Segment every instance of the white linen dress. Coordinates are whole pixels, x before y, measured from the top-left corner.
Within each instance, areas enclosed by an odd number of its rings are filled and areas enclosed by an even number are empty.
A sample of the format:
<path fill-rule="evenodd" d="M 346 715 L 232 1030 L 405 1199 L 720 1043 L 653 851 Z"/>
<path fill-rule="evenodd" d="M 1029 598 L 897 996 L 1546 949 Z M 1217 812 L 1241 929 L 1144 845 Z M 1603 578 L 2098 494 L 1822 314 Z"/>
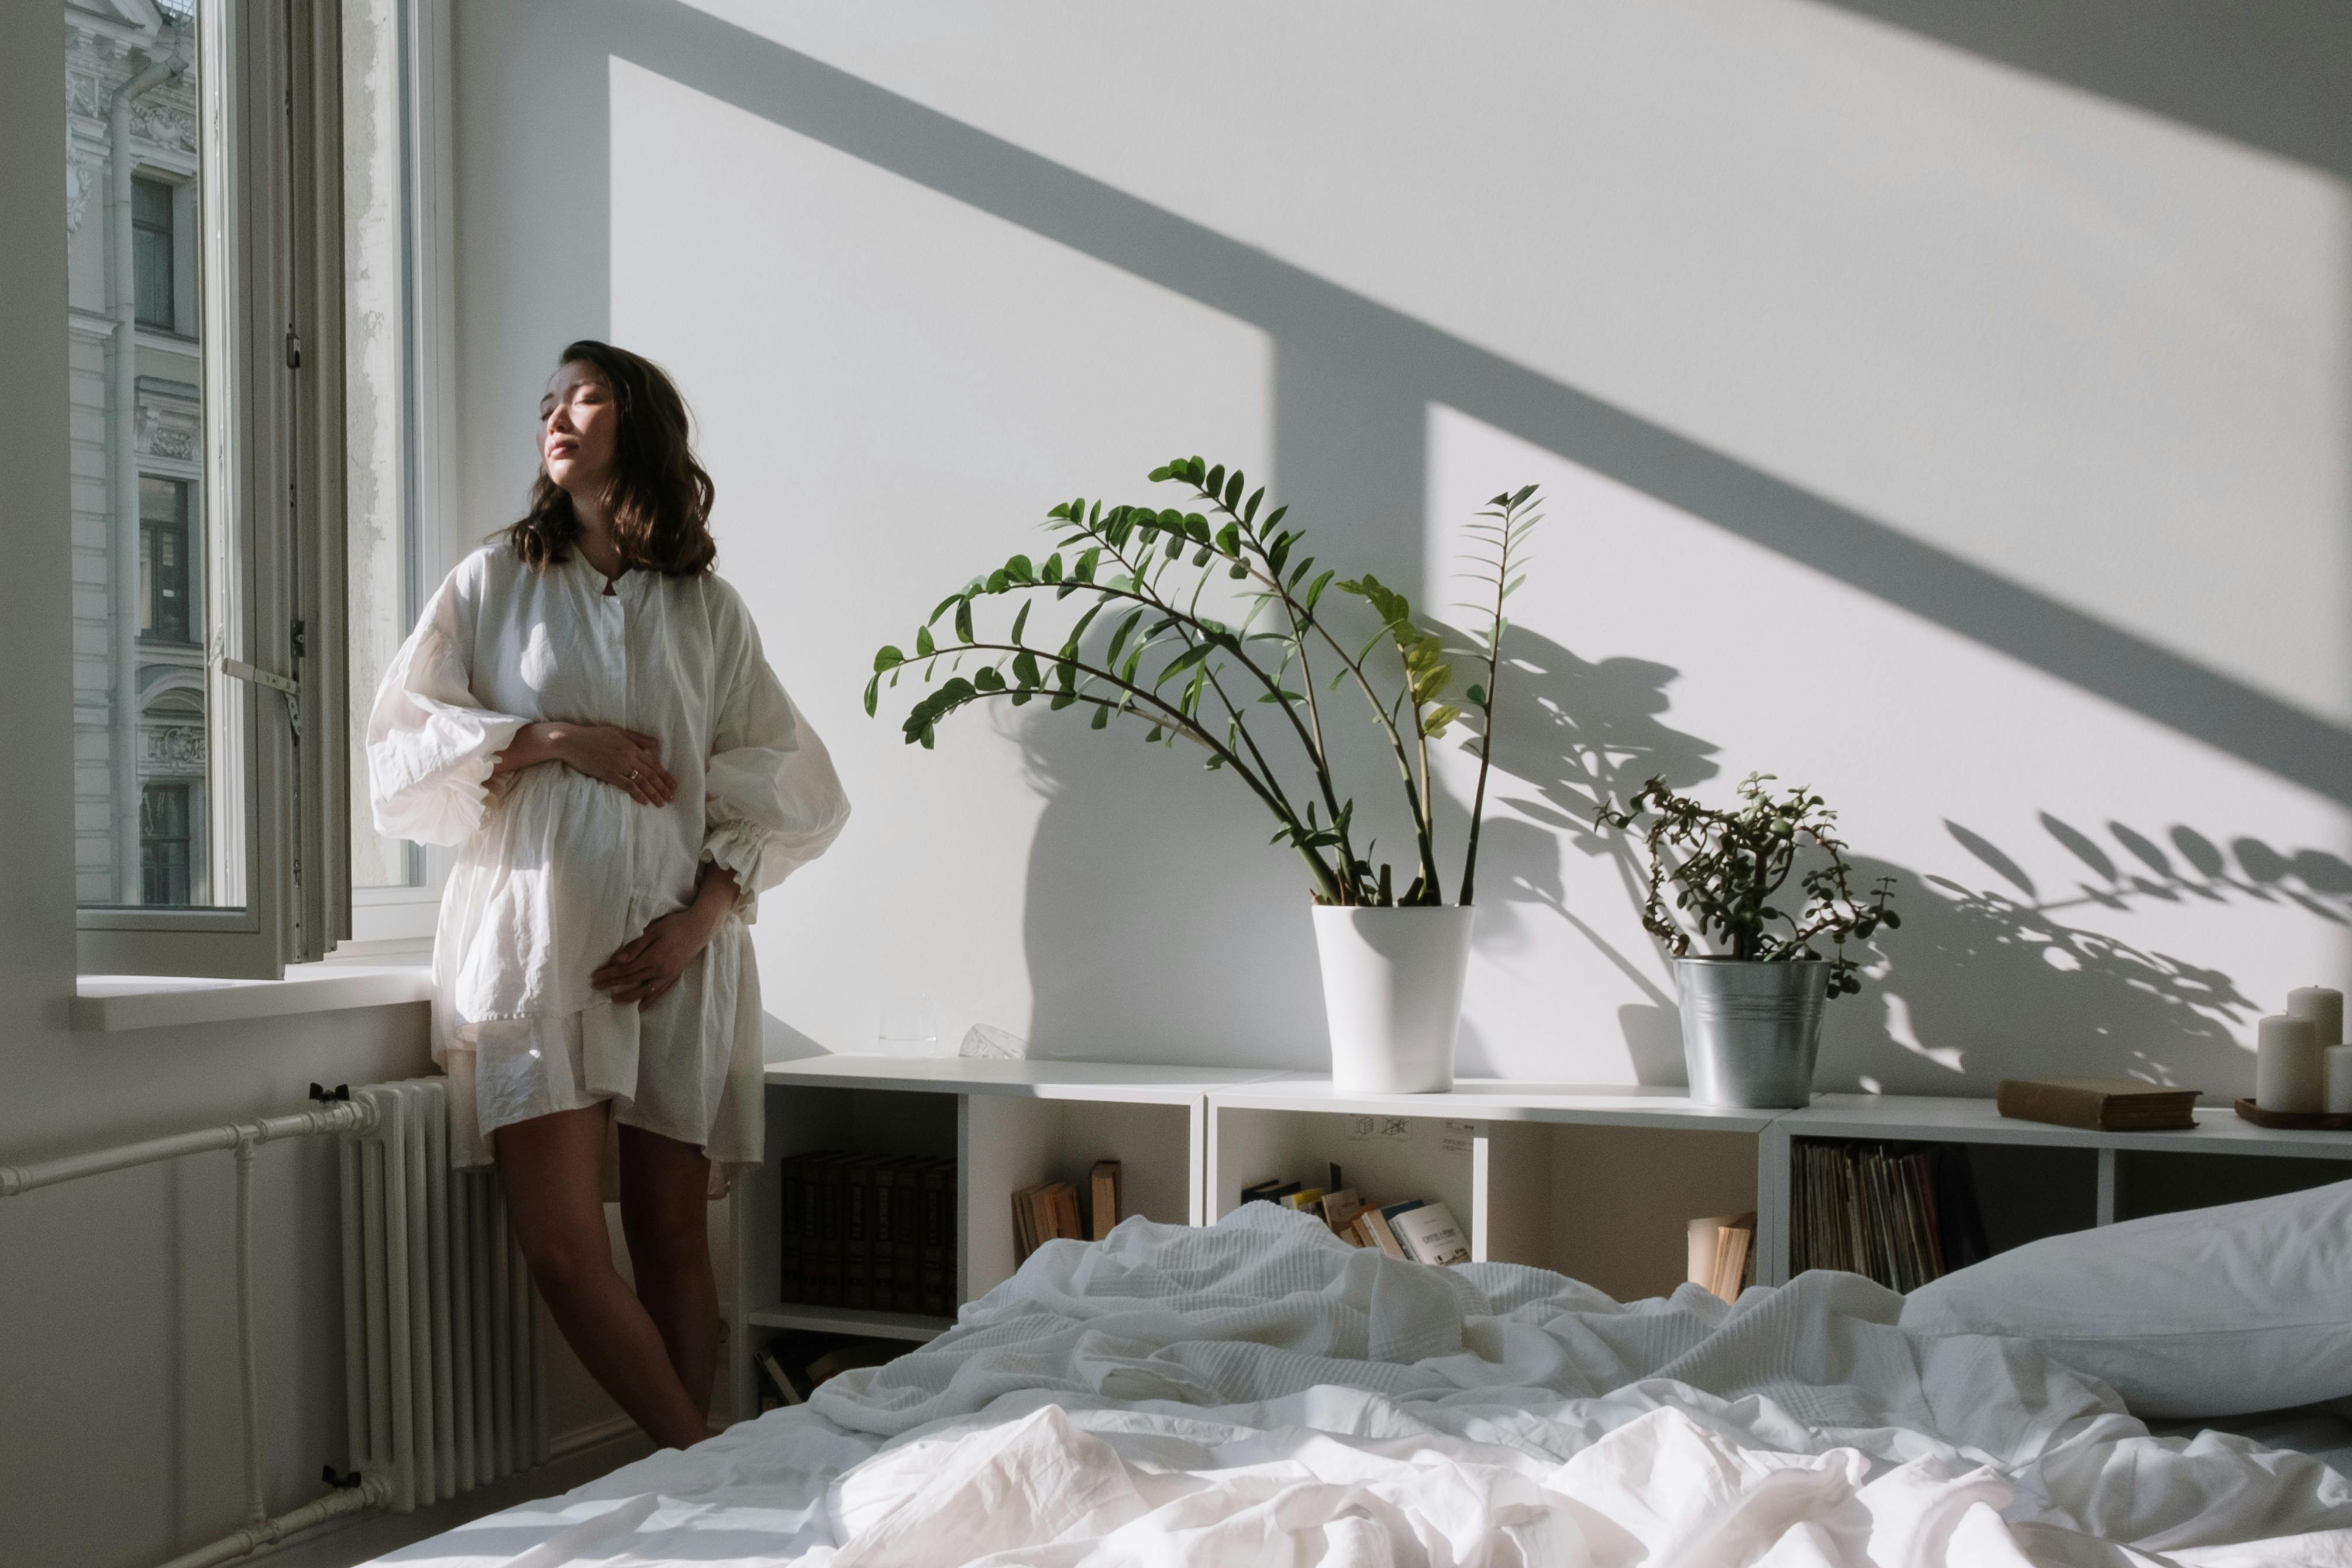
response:
<path fill-rule="evenodd" d="M 369 720 L 367 751 L 375 822 L 381 832 L 459 850 L 440 908 L 435 951 L 434 1056 L 451 1078 L 452 1157 L 461 1166 L 490 1164 L 489 1134 L 509 1124 L 610 1100 L 616 1120 L 699 1147 L 728 1173 L 762 1159 L 762 1010 L 749 932 L 759 894 L 825 851 L 849 810 L 828 754 L 769 667 L 741 597 L 713 574 L 677 578 L 631 570 L 612 585 L 579 554 L 535 573 L 502 542 L 474 551 L 439 588 L 386 674 Z M 741 901 L 669 992 L 650 1006 L 614 1005 L 588 977 L 654 919 L 689 904 L 703 861 L 734 872 Z M 677 793 L 656 809 L 557 762 L 491 779 L 495 759 L 523 726 L 539 720 L 618 726 L 654 737 Z"/>

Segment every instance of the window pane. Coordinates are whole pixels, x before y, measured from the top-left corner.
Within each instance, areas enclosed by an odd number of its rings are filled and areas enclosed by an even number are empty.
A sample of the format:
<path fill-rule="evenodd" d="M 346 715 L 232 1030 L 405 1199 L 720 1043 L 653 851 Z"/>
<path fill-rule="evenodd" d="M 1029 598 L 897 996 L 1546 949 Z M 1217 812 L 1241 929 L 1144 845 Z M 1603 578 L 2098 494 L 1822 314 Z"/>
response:
<path fill-rule="evenodd" d="M 141 634 L 144 639 L 189 643 L 191 625 L 186 525 L 188 482 L 142 476 Z"/>
<path fill-rule="evenodd" d="M 199 16 L 188 0 L 167 0 L 158 8 L 65 8 L 68 172 L 65 216 L 69 282 L 72 575 L 78 897 L 85 906 L 236 903 L 245 880 L 220 841 L 242 841 L 243 806 L 226 782 L 242 775 L 244 703 L 216 714 L 210 659 L 236 646 L 206 647 L 207 628 L 227 622 L 204 607 L 204 596 L 236 580 L 216 560 L 212 517 L 230 515 L 207 490 L 205 327 L 212 309 L 183 308 L 202 296 L 194 236 L 204 231 Z"/>
<path fill-rule="evenodd" d="M 406 7 L 402 0 L 342 0 L 346 305 L 346 488 L 351 766 L 352 880 L 354 888 L 412 885 L 424 880 L 420 847 L 374 832 L 364 747 L 366 715 L 379 682 L 417 613 L 417 501 L 415 450 L 414 242 L 404 149 L 408 144 Z"/>
<path fill-rule="evenodd" d="M 141 859 L 143 903 L 150 905 L 185 906 L 191 902 L 192 833 L 194 821 L 191 809 L 192 786 L 184 783 L 151 783 L 143 787 L 141 819 Z"/>
<path fill-rule="evenodd" d="M 176 329 L 174 273 L 173 187 L 158 180 L 135 176 L 132 183 L 132 245 L 136 319 L 140 324 L 169 331 Z"/>

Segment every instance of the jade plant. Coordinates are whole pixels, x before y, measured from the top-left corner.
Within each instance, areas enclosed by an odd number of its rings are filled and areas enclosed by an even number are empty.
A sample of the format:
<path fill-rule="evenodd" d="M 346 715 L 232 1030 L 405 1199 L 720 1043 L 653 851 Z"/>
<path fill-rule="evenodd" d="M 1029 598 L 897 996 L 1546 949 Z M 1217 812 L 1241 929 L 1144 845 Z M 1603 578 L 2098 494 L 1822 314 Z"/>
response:
<path fill-rule="evenodd" d="M 1901 925 L 1891 906 L 1895 879 L 1882 877 L 1865 900 L 1853 894 L 1846 845 L 1834 830 L 1836 816 L 1821 796 L 1801 787 L 1777 796 L 1766 788 L 1775 776 L 1757 772 L 1742 781 L 1738 810 L 1716 810 L 1672 790 L 1662 777 L 1652 777 L 1622 810 L 1606 800 L 1595 816 L 1599 828 L 1639 831 L 1650 864 L 1642 923 L 1677 958 L 1689 954 L 1695 935 L 1731 958 L 1761 961 L 1819 959 L 1818 943 L 1830 945 L 1829 997 L 1859 991 L 1858 964 L 1846 956 L 1845 944 Z M 1801 852 L 1811 863 L 1799 871 Z"/>
<path fill-rule="evenodd" d="M 1443 904 L 1430 747 L 1459 724 L 1474 727 L 1478 781 L 1470 811 L 1457 902 L 1472 903 L 1507 600 L 1519 586 L 1538 503 L 1533 485 L 1495 497 L 1471 523 L 1477 617 L 1467 656 L 1479 678 L 1454 693 L 1454 672 L 1441 630 L 1423 624 L 1406 598 L 1369 573 L 1346 579 L 1306 551 L 1303 532 L 1239 470 L 1191 456 L 1152 469 L 1149 480 L 1187 490 L 1185 507 L 1069 500 L 1046 514 L 1054 546 L 1041 561 L 1021 553 L 940 600 L 910 644 L 881 647 L 864 696 L 871 716 L 884 689 L 913 673 L 929 685 L 902 724 L 906 742 L 931 747 L 941 719 L 985 701 L 1088 710 L 1091 728 L 1139 725 L 1145 742 L 1197 747 L 1206 768 L 1234 776 L 1276 821 L 1272 843 L 1288 843 L 1302 859 L 1318 904 L 1420 907 Z M 1414 842 L 1406 880 L 1359 839 L 1355 799 L 1342 789 L 1330 749 L 1331 695 L 1351 689 L 1396 766 Z M 1041 638 L 1029 624 L 1037 603 L 1077 599 L 1084 611 Z"/>

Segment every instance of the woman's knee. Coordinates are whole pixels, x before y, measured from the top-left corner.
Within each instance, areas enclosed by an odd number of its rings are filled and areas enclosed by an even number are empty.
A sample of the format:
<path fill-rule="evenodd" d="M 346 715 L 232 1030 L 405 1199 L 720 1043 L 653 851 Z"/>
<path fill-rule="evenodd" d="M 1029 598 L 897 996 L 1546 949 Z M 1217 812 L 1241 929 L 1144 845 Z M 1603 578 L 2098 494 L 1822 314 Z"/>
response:
<path fill-rule="evenodd" d="M 557 1291 L 582 1287 L 614 1271 L 609 1237 L 600 1220 L 593 1227 L 564 1223 L 517 1224 L 517 1240 L 530 1275 L 544 1291 Z"/>

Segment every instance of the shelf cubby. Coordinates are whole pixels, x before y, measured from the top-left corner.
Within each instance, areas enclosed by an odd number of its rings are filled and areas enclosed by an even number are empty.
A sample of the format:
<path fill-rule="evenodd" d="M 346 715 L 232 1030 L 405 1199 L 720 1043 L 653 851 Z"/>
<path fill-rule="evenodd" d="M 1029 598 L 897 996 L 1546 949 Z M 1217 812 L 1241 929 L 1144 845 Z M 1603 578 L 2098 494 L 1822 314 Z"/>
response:
<path fill-rule="evenodd" d="M 769 1065 L 766 1074 L 767 1158 L 738 1183 L 733 1216 L 737 1263 L 730 1315 L 732 1407 L 745 1415 L 757 1408 L 754 1357 L 767 1333 L 806 1331 L 922 1343 L 952 1326 L 952 1318 L 782 1301 L 782 1159 L 820 1149 L 953 1159 L 956 1170 L 954 1299 L 959 1304 L 977 1299 L 1013 1274 L 1016 1262 L 1010 1196 L 1036 1181 L 1067 1178 L 1078 1186 L 1086 1207 L 1091 1166 L 1104 1158 L 1121 1162 L 1123 1211 L 1173 1224 L 1202 1224 L 1202 1151 L 1208 1092 L 1265 1075 L 1244 1071 L 1066 1061 L 823 1056 Z"/>

